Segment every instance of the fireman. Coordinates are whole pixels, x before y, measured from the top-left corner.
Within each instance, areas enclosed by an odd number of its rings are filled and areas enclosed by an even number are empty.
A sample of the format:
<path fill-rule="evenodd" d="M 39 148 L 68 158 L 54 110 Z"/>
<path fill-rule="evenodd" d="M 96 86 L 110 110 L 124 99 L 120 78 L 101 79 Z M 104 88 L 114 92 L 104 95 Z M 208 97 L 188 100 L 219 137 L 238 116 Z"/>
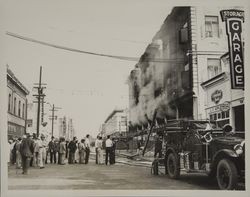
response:
<path fill-rule="evenodd" d="M 162 136 L 158 134 L 156 138 L 155 145 L 155 149 L 154 158 L 156 158 L 158 154 L 160 156 L 158 156 L 160 159 L 162 156 L 162 151 L 163 137 Z"/>

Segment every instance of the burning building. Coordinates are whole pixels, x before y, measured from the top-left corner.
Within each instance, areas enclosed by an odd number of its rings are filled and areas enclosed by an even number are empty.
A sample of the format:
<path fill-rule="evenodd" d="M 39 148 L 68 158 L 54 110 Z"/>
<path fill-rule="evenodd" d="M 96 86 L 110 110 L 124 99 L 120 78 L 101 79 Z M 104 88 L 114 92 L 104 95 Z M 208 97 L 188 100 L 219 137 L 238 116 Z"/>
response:
<path fill-rule="evenodd" d="M 226 35 L 225 26 L 220 19 L 220 11 L 226 7 L 174 7 L 165 20 L 159 31 L 155 35 L 133 70 L 131 71 L 128 82 L 129 86 L 129 105 L 130 127 L 134 126 L 147 128 L 153 117 L 154 111 L 157 109 L 156 124 L 160 125 L 171 119 L 185 118 L 186 119 L 209 119 L 209 114 L 205 112 L 206 104 L 206 92 L 200 84 L 222 73 L 225 69 L 220 59 L 222 55 L 228 52 L 228 44 Z"/>

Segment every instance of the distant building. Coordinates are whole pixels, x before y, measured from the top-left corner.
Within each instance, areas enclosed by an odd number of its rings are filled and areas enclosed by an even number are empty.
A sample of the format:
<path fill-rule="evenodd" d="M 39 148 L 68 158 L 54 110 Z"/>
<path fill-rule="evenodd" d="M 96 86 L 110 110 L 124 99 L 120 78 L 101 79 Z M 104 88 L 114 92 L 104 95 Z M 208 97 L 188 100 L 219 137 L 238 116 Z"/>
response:
<path fill-rule="evenodd" d="M 128 110 L 126 109 L 116 109 L 111 112 L 111 113 L 106 119 L 102 127 L 102 134 L 108 136 L 106 135 L 119 136 L 126 136 L 128 129 Z"/>
<path fill-rule="evenodd" d="M 68 140 L 72 140 L 75 135 L 75 131 L 73 123 L 73 119 L 71 118 L 66 118 L 66 116 L 62 117 L 64 118 L 59 118 L 59 124 L 58 122 L 59 128 L 59 137 L 65 137 L 67 141 Z"/>
<path fill-rule="evenodd" d="M 8 118 L 7 116 L 8 124 L 8 139 L 10 139 L 16 137 L 20 137 L 24 134 L 26 133 L 26 127 L 27 121 L 26 123 L 27 117 L 27 100 L 26 96 L 30 93 L 29 92 L 23 84 L 17 79 L 12 71 L 7 67 L 7 85 L 8 105 L 8 112 L 7 110 Z"/>
<path fill-rule="evenodd" d="M 98 135 L 103 136 L 101 137 L 105 136 L 105 123 L 102 123 L 100 126 Z"/>
<path fill-rule="evenodd" d="M 63 118 L 59 118 L 59 125 L 58 123 L 59 127 L 59 137 L 66 137 L 67 125 L 66 117 L 64 116 Z"/>
<path fill-rule="evenodd" d="M 73 121 L 70 117 L 68 120 L 68 124 L 67 135 L 66 139 L 71 139 L 69 140 L 73 139 L 73 138 L 75 135 L 75 131 L 73 125 Z"/>
<path fill-rule="evenodd" d="M 36 129 L 37 123 L 37 121 L 36 116 L 37 118 L 36 107 L 37 105 L 33 104 L 35 103 L 28 103 L 27 108 L 27 133 L 36 133 L 37 127 Z"/>

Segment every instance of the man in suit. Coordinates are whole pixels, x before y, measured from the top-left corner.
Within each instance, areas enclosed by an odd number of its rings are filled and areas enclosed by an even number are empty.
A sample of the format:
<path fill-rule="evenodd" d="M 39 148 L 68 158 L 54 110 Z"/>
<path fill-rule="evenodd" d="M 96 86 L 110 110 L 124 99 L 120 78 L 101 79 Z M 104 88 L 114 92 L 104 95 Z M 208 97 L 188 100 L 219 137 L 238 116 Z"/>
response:
<path fill-rule="evenodd" d="M 115 155 L 116 145 L 115 138 L 112 138 L 112 144 L 110 156 L 110 164 L 115 164 Z"/>
<path fill-rule="evenodd" d="M 75 153 L 77 148 L 76 143 L 77 138 L 75 137 L 73 137 L 73 140 L 69 142 L 68 148 L 69 150 L 69 154 L 68 163 L 70 164 L 74 164 L 75 162 Z"/>
<path fill-rule="evenodd" d="M 29 133 L 28 132 L 25 136 L 24 134 L 20 147 L 20 151 L 22 159 L 22 167 L 23 171 L 22 174 L 28 174 L 28 169 L 30 164 L 30 160 L 33 155 L 33 150 L 34 152 L 33 148 L 34 148 L 33 142 L 34 143 L 32 139 L 31 138 Z"/>
<path fill-rule="evenodd" d="M 56 165 L 56 145 L 54 139 L 54 135 L 53 137 L 52 135 L 51 140 L 48 145 L 48 151 L 50 154 L 50 162 L 52 165 L 53 161 Z"/>

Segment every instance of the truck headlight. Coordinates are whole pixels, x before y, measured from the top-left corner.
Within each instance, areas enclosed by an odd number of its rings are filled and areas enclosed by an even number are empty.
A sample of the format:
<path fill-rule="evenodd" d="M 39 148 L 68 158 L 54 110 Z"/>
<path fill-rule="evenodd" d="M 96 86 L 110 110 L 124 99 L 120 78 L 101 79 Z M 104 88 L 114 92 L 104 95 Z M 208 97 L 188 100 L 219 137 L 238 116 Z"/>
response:
<path fill-rule="evenodd" d="M 237 155 L 241 155 L 243 152 L 243 148 L 242 144 L 238 144 L 234 146 L 234 149 Z"/>

